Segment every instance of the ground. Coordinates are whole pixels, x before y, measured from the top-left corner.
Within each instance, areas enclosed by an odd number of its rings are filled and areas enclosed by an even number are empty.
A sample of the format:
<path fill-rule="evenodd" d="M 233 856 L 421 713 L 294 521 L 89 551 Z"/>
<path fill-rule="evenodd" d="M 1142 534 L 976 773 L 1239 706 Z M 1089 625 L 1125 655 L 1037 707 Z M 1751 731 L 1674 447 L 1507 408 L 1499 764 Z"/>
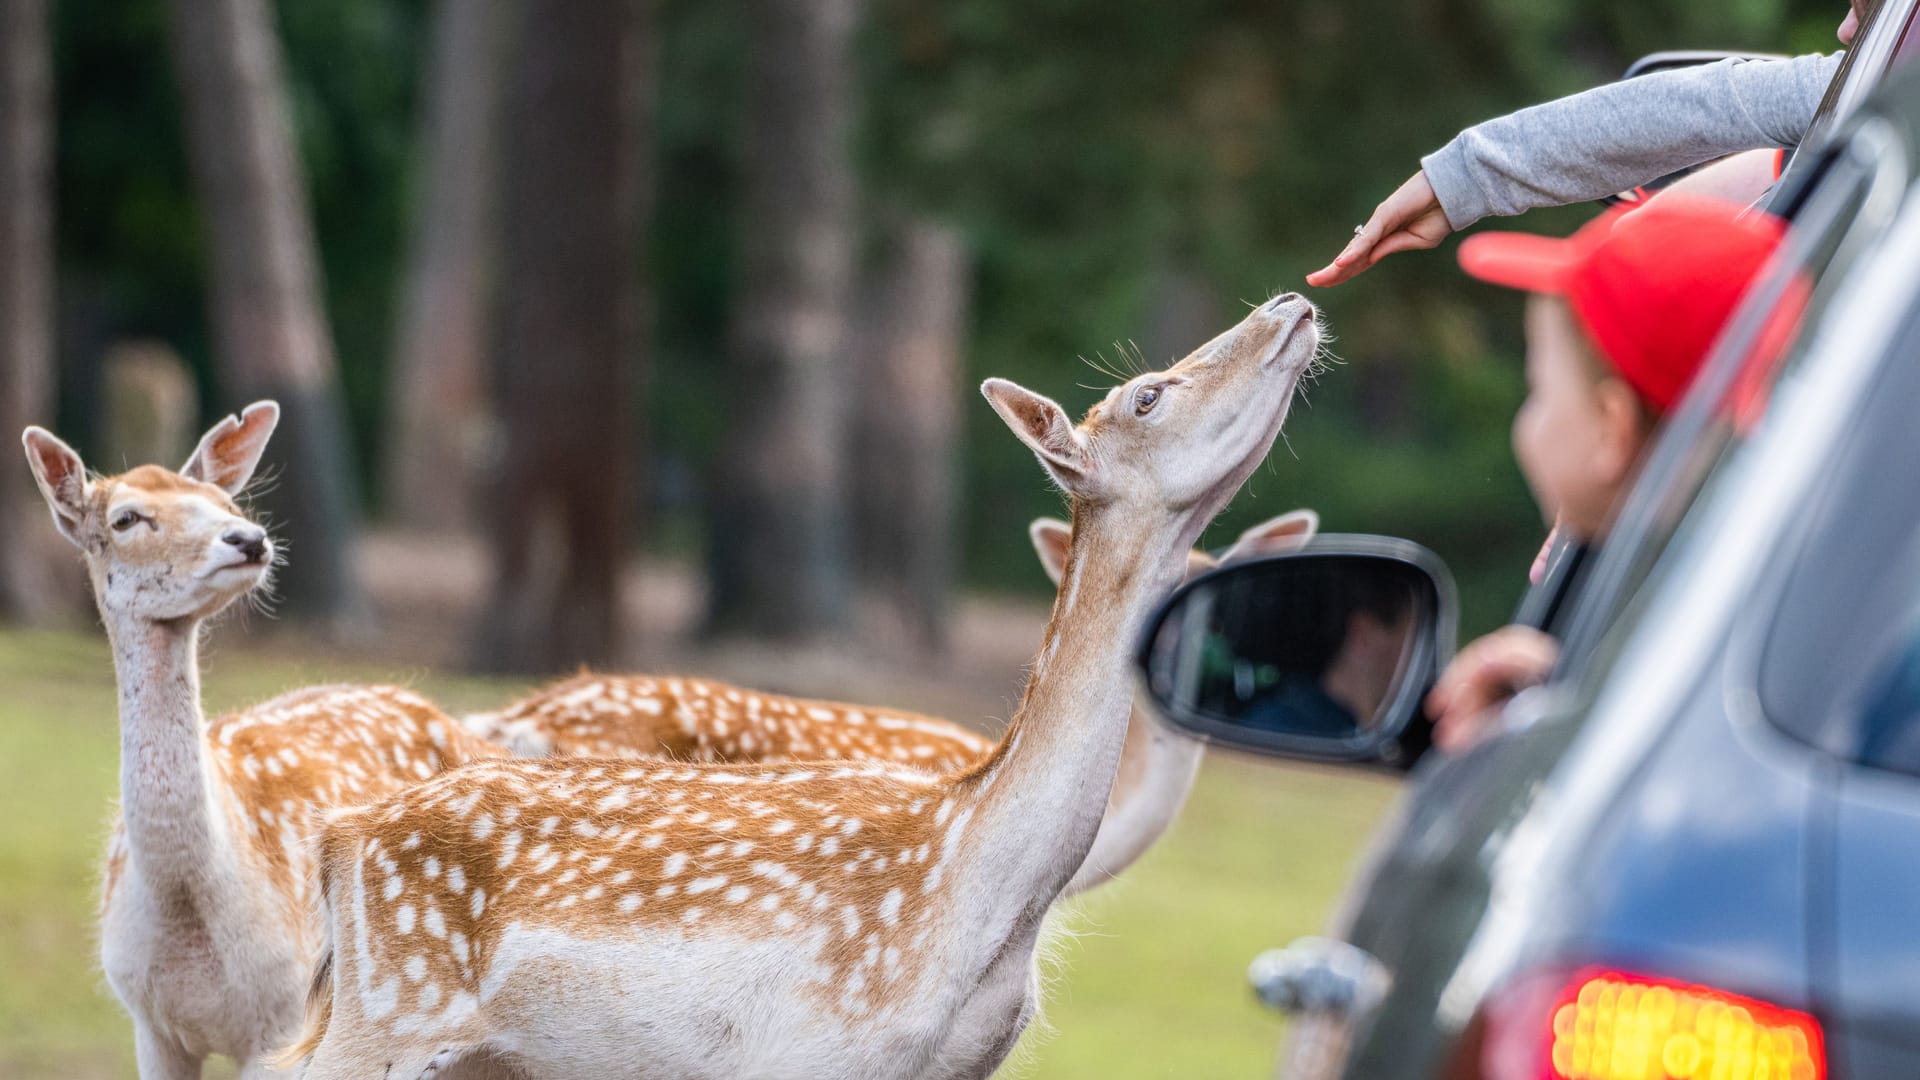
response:
<path fill-rule="evenodd" d="M 1028 1036 L 1007 1075 L 1045 1078 L 1258 1077 L 1268 1075 L 1283 1022 L 1255 1005 L 1245 983 L 1245 965 L 1258 950 L 1320 930 L 1364 839 L 1397 790 L 1389 780 L 1350 772 L 1290 766 L 1214 753 L 1174 831 L 1121 879 L 1084 897 L 1056 949 L 1044 1025 Z M 96 633 L 0 632 L 0 816 L 0 1029 L 0 1078 L 81 1080 L 133 1075 L 129 1028 L 98 972 L 93 940 L 98 858 L 117 781 L 117 732 L 110 660 Z M 325 681 L 396 681 L 415 686 L 454 710 L 488 706 L 508 697 L 520 684 L 443 676 L 421 652 L 383 648 L 380 662 L 277 640 L 262 648 L 257 620 L 218 627 L 203 657 L 209 711 L 245 704 L 293 687 Z M 1002 657 L 966 641 L 1036 640 L 1038 619 L 1029 606 L 997 616 L 974 611 L 964 623 L 960 649 L 974 659 L 916 679 L 863 679 L 857 664 L 820 657 L 756 681 L 773 688 L 892 701 L 965 719 L 1004 716 L 1017 686 L 1017 650 Z M 750 652 L 675 658 L 674 665 L 742 679 L 768 670 Z"/>

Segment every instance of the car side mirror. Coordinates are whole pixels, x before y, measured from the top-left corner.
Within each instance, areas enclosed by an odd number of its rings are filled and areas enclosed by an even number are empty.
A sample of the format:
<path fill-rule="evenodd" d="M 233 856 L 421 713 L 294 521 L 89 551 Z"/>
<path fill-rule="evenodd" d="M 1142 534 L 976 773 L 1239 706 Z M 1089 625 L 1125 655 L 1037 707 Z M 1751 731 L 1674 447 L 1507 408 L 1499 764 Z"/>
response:
<path fill-rule="evenodd" d="M 1138 656 L 1142 694 L 1164 719 L 1189 734 L 1238 748 L 1299 759 L 1398 763 L 1417 754 L 1426 741 L 1424 729 L 1414 729 L 1425 695 L 1453 651 L 1456 600 L 1452 579 L 1437 555 L 1408 541 L 1376 536 L 1324 535 L 1291 552 L 1228 566 L 1195 578 L 1175 592 L 1150 620 Z"/>
<path fill-rule="evenodd" d="M 1622 76 L 1623 80 L 1660 72 L 1714 63 L 1729 59 L 1767 60 L 1785 58 L 1782 54 L 1715 50 L 1668 50 L 1645 55 L 1634 61 Z M 1598 201 L 1604 206 L 1639 201 L 1712 163 L 1704 162 L 1663 176 L 1633 190 L 1603 197 Z"/>

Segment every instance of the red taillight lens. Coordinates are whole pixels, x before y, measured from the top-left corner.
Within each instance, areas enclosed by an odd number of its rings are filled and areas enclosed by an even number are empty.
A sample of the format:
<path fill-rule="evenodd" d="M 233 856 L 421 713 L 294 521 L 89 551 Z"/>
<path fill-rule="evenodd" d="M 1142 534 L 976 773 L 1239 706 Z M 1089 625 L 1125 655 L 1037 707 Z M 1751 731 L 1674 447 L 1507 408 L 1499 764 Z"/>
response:
<path fill-rule="evenodd" d="M 1614 971 L 1587 970 L 1567 979 L 1523 979 L 1496 1003 L 1485 1062 L 1489 1076 L 1531 1080 L 1824 1080 L 1826 1073 L 1820 1024 L 1811 1015 L 1710 987 Z"/>

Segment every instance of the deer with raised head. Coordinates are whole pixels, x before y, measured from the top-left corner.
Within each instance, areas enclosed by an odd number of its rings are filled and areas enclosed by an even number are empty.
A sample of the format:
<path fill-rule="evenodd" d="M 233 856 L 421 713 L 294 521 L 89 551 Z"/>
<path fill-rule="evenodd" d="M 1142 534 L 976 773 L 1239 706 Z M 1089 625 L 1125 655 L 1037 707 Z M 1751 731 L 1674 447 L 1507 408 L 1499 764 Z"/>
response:
<path fill-rule="evenodd" d="M 101 959 L 108 982 L 133 1019 L 139 1074 L 146 1080 L 197 1078 L 210 1053 L 234 1057 L 248 1079 L 270 1073 L 264 1058 L 295 1034 L 319 941 L 311 915 L 312 839 L 321 809 L 390 794 L 476 757 L 503 752 L 472 735 L 417 695 L 394 687 L 326 687 L 296 692 L 207 723 L 201 708 L 197 648 L 203 623 L 267 581 L 276 558 L 273 541 L 233 500 L 248 482 L 279 416 L 276 404 L 262 401 L 212 427 L 179 472 L 148 464 L 116 476 L 91 477 L 73 449 L 40 427 L 27 427 L 22 438 L 32 471 L 60 532 L 83 552 L 99 611 L 110 640 L 118 687 L 121 740 L 120 803 L 107 854 L 101 912 Z"/>
<path fill-rule="evenodd" d="M 1130 715 L 1130 654 L 1152 608 L 1184 576 L 1187 549 L 1268 452 L 1319 339 L 1311 304 L 1286 294 L 1168 370 L 1136 377 L 1112 391 L 1076 426 L 1055 402 L 1003 380 L 988 380 L 982 392 L 1068 495 L 1074 524 L 1061 586 L 1023 697 L 1006 736 L 982 761 L 949 775 L 880 764 L 818 763 L 759 766 L 553 759 L 480 762 L 372 805 L 334 813 L 320 833 L 319 880 L 330 943 L 315 982 L 309 1033 L 288 1056 L 310 1055 L 308 1080 L 418 1080 L 473 1054 L 501 1055 L 532 1075 L 558 1077 L 981 1077 L 1008 1055 L 1038 1006 L 1036 948 L 1044 917 L 1088 854 L 1106 805 Z"/>
<path fill-rule="evenodd" d="M 502 711 L 464 717 L 471 730 L 524 756 L 663 759 L 694 763 L 725 762 L 767 764 L 811 760 L 870 761 L 910 765 L 942 773 L 972 765 L 992 747 L 988 740 L 951 721 L 898 710 L 769 694 L 696 677 L 581 674 L 529 694 Z M 1163 835 L 1185 802 L 1202 758 L 1203 744 L 1173 731 L 1146 711 L 1136 710 L 1131 718 L 1107 810 L 1089 855 L 1062 895 L 1072 896 L 1119 875 Z M 1216 557 L 1196 547 L 1188 556 L 1189 576 L 1227 563 L 1290 549 L 1309 539 L 1318 527 L 1318 515 L 1302 508 L 1247 528 L 1223 556 Z M 1028 533 L 1044 569 L 1057 587 L 1062 577 L 1072 526 L 1054 517 L 1033 521 Z"/>
<path fill-rule="evenodd" d="M 1106 811 L 1089 852 L 1061 896 L 1069 898 L 1114 878 L 1131 865 L 1166 832 L 1183 807 L 1197 777 L 1205 744 L 1172 729 L 1148 710 L 1135 708 L 1129 722 Z M 1246 529 L 1226 551 L 1217 557 L 1197 548 L 1188 553 L 1188 577 L 1225 565 L 1290 550 L 1306 542 L 1318 530 L 1319 516 L 1311 509 L 1298 509 Z M 1062 581 L 1071 544 L 1072 525 L 1057 518 L 1040 518 L 1031 523 L 1030 536 L 1046 570 L 1057 586 Z"/>

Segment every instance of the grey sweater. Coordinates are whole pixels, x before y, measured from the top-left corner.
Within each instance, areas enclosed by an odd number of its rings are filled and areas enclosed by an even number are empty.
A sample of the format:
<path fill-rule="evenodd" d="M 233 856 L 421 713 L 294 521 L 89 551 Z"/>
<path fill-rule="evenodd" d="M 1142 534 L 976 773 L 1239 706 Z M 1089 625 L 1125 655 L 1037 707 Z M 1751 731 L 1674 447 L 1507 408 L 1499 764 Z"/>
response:
<path fill-rule="evenodd" d="M 1795 146 L 1806 132 L 1844 53 L 1776 60 L 1727 60 L 1627 79 L 1522 110 L 1469 128 L 1421 162 L 1453 230 L 1460 230 L 1485 217 L 1595 199 L 1640 185 L 1675 171 L 1737 151 Z"/>

